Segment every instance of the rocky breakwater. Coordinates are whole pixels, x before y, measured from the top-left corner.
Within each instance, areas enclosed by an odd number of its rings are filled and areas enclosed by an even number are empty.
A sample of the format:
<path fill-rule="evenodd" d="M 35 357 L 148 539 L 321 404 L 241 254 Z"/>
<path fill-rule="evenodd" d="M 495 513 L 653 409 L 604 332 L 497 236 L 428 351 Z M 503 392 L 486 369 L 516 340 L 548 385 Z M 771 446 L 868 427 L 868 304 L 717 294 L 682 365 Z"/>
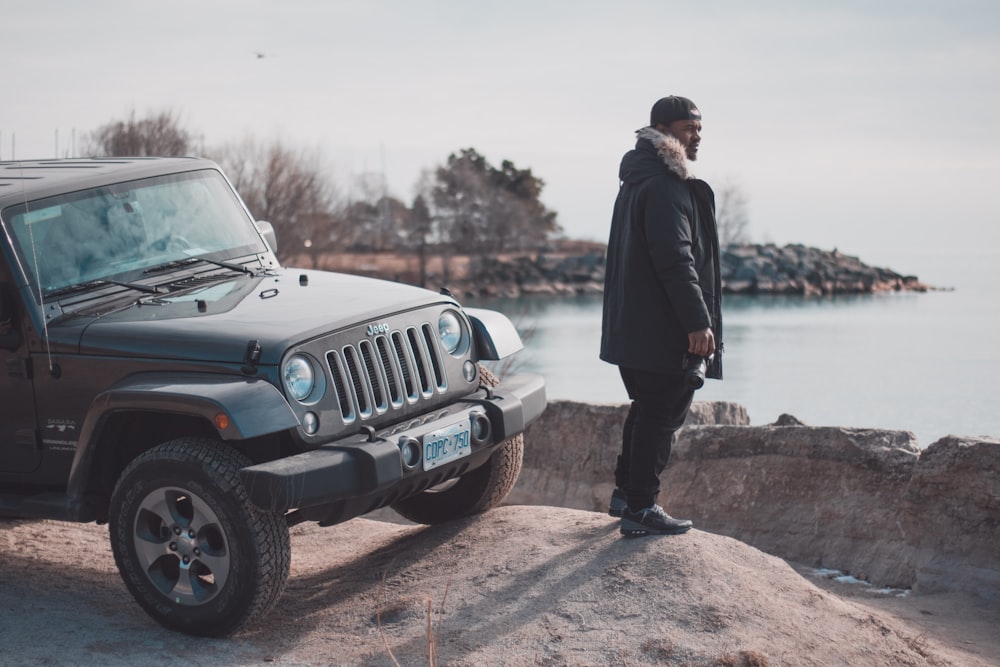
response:
<path fill-rule="evenodd" d="M 925 291 L 929 288 L 915 276 L 905 276 L 889 269 L 866 265 L 856 257 L 839 253 L 836 249 L 828 251 L 796 244 L 781 247 L 769 245 L 730 245 L 722 252 L 723 286 L 725 293 L 826 295 L 839 294 L 865 294 L 892 291 Z"/>
<path fill-rule="evenodd" d="M 605 268 L 605 252 L 603 247 L 598 251 L 591 251 L 580 254 L 542 253 L 505 258 L 487 257 L 477 259 L 470 267 L 470 280 L 459 286 L 462 292 L 483 296 L 500 296 L 513 297 L 535 295 L 563 295 L 602 294 Z"/>
<path fill-rule="evenodd" d="M 892 291 L 925 291 L 929 288 L 915 276 L 904 275 L 889 269 L 866 265 L 857 257 L 796 244 L 781 247 L 771 244 L 761 245 L 730 245 L 721 252 L 723 292 L 731 294 L 785 294 L 802 295 L 867 294 Z M 477 296 L 571 295 L 602 293 L 603 288 L 606 249 L 603 245 L 576 243 L 571 249 L 557 247 L 551 252 L 498 257 L 481 257 L 470 260 L 468 278 L 450 286 L 457 292 Z"/>
<path fill-rule="evenodd" d="M 804 426 L 788 416 L 769 426 L 749 426 L 745 409 L 733 403 L 695 403 L 664 476 L 660 502 L 674 515 L 692 518 L 700 529 L 731 536 L 777 556 L 816 567 L 839 569 L 878 586 L 912 589 L 917 592 L 964 591 L 1000 602 L 1000 441 L 983 438 L 946 437 L 921 450 L 909 431 Z M 509 501 L 606 511 L 612 487 L 611 479 L 627 406 L 554 401 L 526 434 L 524 471 Z"/>

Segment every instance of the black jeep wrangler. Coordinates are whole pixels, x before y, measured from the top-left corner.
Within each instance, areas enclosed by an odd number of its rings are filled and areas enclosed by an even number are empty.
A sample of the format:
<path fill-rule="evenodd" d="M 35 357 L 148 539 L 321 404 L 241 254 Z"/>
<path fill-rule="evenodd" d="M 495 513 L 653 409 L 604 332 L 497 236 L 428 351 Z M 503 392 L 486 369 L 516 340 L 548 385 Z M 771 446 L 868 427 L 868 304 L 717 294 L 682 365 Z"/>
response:
<path fill-rule="evenodd" d="M 254 220 L 216 164 L 193 157 L 0 162 L 0 356 L 5 370 L 0 381 L 0 516 L 108 523 L 113 554 L 124 582 L 140 605 L 165 627 L 197 635 L 224 636 L 259 618 L 277 602 L 290 570 L 289 526 L 305 520 L 331 526 L 388 505 L 412 521 L 433 524 L 488 509 L 502 501 L 517 480 L 523 449 L 521 432 L 545 407 L 544 381 L 536 375 L 513 375 L 499 383 L 479 361 L 505 358 L 522 347 L 511 321 L 494 311 L 464 309 L 449 295 L 363 277 L 280 267 L 272 226 Z"/>

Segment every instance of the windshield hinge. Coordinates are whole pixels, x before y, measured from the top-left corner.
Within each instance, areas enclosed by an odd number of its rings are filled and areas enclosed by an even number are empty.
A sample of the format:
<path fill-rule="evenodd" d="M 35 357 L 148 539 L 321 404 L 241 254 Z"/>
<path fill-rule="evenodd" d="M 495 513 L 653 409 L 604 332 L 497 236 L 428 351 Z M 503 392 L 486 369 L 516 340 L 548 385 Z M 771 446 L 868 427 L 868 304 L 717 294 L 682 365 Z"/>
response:
<path fill-rule="evenodd" d="M 256 365 L 259 361 L 262 353 L 262 349 L 258 339 L 248 341 L 244 358 L 244 365 L 242 368 L 242 372 L 247 375 L 255 375 L 257 371 Z"/>

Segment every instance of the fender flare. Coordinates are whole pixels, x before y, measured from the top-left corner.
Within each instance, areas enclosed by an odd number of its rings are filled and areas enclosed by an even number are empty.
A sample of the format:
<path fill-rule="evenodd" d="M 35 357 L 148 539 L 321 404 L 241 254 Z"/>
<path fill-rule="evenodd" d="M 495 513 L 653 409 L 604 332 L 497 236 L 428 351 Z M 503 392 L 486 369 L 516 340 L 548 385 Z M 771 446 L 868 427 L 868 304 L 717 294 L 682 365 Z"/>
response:
<path fill-rule="evenodd" d="M 523 349 L 523 343 L 514 325 L 506 315 L 494 310 L 474 308 L 463 308 L 471 322 L 478 360 L 500 360 L 512 355 Z"/>
<path fill-rule="evenodd" d="M 117 411 L 142 411 L 199 416 L 214 427 L 222 440 L 239 440 L 299 427 L 299 421 L 281 392 L 266 380 L 233 375 L 141 373 L 126 378 L 94 398 L 82 425 L 68 483 L 68 495 L 72 498 L 83 492 L 89 470 L 94 457 L 96 437 L 106 419 Z M 216 420 L 217 415 L 226 415 L 229 423 L 221 429 Z"/>

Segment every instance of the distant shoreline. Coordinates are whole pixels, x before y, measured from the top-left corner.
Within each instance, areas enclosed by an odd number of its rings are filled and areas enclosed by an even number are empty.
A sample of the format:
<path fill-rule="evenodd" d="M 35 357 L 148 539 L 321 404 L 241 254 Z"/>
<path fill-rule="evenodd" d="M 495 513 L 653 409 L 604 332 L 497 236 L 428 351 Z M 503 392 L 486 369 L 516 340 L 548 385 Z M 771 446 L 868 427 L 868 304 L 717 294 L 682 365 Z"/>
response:
<path fill-rule="evenodd" d="M 572 296 L 603 293 L 605 245 L 597 242 L 561 240 L 540 251 L 507 253 L 480 256 L 458 255 L 454 256 L 428 255 L 424 264 L 424 286 L 433 289 L 446 288 L 457 296 L 468 297 Z M 723 290 L 725 294 L 822 296 L 848 294 L 872 294 L 888 292 L 926 292 L 936 289 L 920 281 L 917 276 L 901 274 L 891 269 L 867 265 L 854 256 L 801 245 L 745 244 L 728 246 L 721 252 Z M 363 275 L 417 285 L 421 285 L 421 262 L 417 254 L 346 252 L 288 258 L 290 264 Z"/>

